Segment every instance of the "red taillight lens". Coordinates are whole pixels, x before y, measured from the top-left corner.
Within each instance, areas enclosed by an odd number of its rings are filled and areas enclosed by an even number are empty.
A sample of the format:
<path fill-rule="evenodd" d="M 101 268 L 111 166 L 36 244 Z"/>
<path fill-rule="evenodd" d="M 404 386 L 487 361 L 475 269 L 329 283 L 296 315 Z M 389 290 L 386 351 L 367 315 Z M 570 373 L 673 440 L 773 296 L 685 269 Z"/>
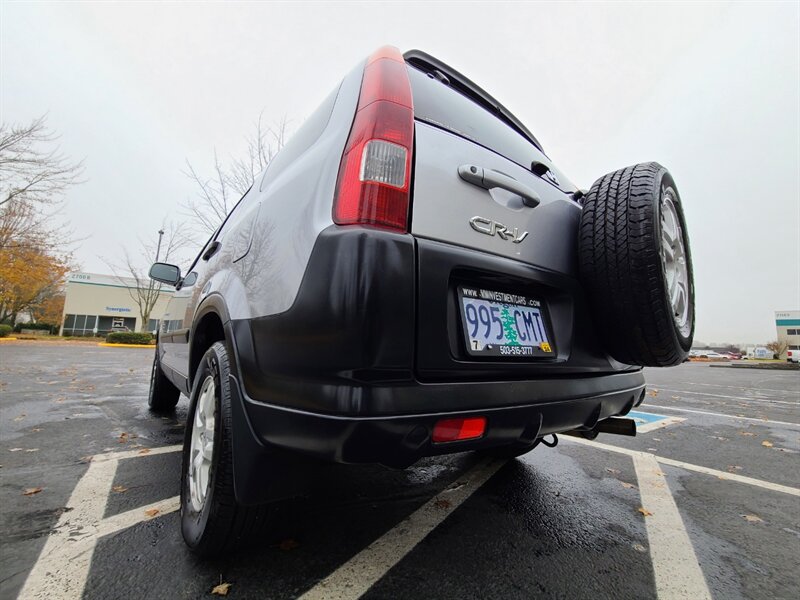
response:
<path fill-rule="evenodd" d="M 432 437 L 433 443 L 438 443 L 479 438 L 483 436 L 486 426 L 486 417 L 473 417 L 471 418 L 466 418 L 444 419 L 437 422 L 434 426 Z"/>
<path fill-rule="evenodd" d="M 371 56 L 365 67 L 357 110 L 340 166 L 334 203 L 333 219 L 336 224 L 365 224 L 382 226 L 406 231 L 410 199 L 410 177 L 413 142 L 413 105 L 410 83 L 403 57 L 396 48 L 384 47 Z"/>

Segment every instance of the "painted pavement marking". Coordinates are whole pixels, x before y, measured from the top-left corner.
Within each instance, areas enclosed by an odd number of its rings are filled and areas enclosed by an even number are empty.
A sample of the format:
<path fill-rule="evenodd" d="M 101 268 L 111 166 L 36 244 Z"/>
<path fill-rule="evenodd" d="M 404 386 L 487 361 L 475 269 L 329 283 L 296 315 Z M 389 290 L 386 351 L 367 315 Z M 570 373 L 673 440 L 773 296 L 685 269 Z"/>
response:
<path fill-rule="evenodd" d="M 652 413 L 637 411 L 630 411 L 626 416 L 633 419 L 636 424 L 636 429 L 637 433 L 646 433 L 685 421 L 685 418 L 672 416 L 660 415 Z"/>
<path fill-rule="evenodd" d="M 150 519 L 144 511 L 157 508 L 159 516 L 178 510 L 178 498 L 174 497 L 103 519 L 119 461 L 126 458 L 134 458 L 179 451 L 181 446 L 168 446 L 154 449 L 143 455 L 140 450 L 108 453 L 93 456 L 86 472 L 78 482 L 67 503 L 69 510 L 62 514 L 40 553 L 21 590 L 17 600 L 52 598 L 68 600 L 82 598 L 97 540 L 102 536 L 112 534 L 136 524 Z"/>
<path fill-rule="evenodd" d="M 728 480 L 800 497 L 800 489 L 744 476 L 694 464 L 667 458 L 645 452 L 638 451 L 571 436 L 561 436 L 560 440 L 596 447 L 608 451 L 628 455 L 634 457 L 643 454 L 651 456 L 658 462 L 683 469 L 717 477 L 722 480 Z"/>
<path fill-rule="evenodd" d="M 365 593 L 467 499 L 508 461 L 502 460 L 488 460 L 480 463 L 463 476 L 457 483 L 441 492 L 428 501 L 424 505 L 337 569 L 300 597 L 300 600 L 340 600 L 357 599 Z"/>
<path fill-rule="evenodd" d="M 646 453 L 637 453 L 632 457 L 637 478 L 642 506 L 647 511 L 645 522 L 649 544 L 649 550 L 654 572 L 657 596 L 662 599 L 691 598 L 695 600 L 711 600 L 712 597 L 699 564 L 692 544 L 666 480 L 655 457 Z"/>
<path fill-rule="evenodd" d="M 656 405 L 647 403 L 646 407 L 661 410 L 670 410 L 714 416 L 739 420 L 755 422 L 763 424 L 774 424 L 788 426 L 800 427 L 800 423 L 787 422 L 750 417 L 745 417 L 715 412 L 692 409 L 684 407 Z"/>

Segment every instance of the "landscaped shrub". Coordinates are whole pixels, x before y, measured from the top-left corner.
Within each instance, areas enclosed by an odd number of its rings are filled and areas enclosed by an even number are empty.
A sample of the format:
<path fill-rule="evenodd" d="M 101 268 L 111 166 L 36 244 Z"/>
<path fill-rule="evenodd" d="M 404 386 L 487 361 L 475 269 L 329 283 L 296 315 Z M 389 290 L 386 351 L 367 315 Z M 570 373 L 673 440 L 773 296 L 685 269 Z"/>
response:
<path fill-rule="evenodd" d="M 4 324 L 0 324 L 0 338 L 5 337 L 7 337 L 13 330 L 13 329 L 10 325 Z"/>
<path fill-rule="evenodd" d="M 153 343 L 153 337 L 150 333 L 130 332 L 112 332 L 107 335 L 106 340 L 107 343 L 125 344 L 140 344 L 145 345 Z"/>
<path fill-rule="evenodd" d="M 47 331 L 51 334 L 58 334 L 58 326 L 45 323 L 19 323 L 15 325 L 13 330 L 15 333 L 19 333 L 23 330 Z"/>

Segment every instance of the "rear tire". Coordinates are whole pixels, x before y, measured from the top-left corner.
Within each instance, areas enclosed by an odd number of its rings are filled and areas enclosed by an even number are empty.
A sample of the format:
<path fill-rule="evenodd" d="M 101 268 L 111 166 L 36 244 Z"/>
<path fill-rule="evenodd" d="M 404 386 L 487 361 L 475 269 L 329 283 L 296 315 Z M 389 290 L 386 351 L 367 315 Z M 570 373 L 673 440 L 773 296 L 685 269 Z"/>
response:
<path fill-rule="evenodd" d="M 234 490 L 230 366 L 226 348 L 223 342 L 216 342 L 210 347 L 201 360 L 193 383 L 183 451 L 180 512 L 182 533 L 186 543 L 192 551 L 201 556 L 212 556 L 230 552 L 260 534 L 267 522 L 269 505 L 243 506 L 237 503 Z"/>
<path fill-rule="evenodd" d="M 166 377 L 161 369 L 158 348 L 156 348 L 151 375 L 148 402 L 148 406 L 153 412 L 160 413 L 168 413 L 174 411 L 180 397 L 180 390 Z"/>
<path fill-rule="evenodd" d="M 589 298 L 596 325 L 609 354 L 619 362 L 635 365 L 660 367 L 678 365 L 686 358 L 691 348 L 695 325 L 693 273 L 686 226 L 675 182 L 667 170 L 656 162 L 635 165 L 610 173 L 595 182 L 585 198 L 579 233 L 579 257 L 580 277 Z"/>

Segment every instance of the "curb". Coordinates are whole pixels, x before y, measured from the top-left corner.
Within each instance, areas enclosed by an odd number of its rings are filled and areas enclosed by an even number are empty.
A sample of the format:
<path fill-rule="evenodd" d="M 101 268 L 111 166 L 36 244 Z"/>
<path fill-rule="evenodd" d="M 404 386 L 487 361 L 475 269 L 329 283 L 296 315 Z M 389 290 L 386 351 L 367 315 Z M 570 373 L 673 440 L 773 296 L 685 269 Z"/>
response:
<path fill-rule="evenodd" d="M 5 338 L 0 338 L 0 341 L 15 341 L 18 339 L 15 337 L 3 337 Z"/>
<path fill-rule="evenodd" d="M 98 346 L 103 347 L 131 348 L 149 348 L 153 349 L 156 347 L 155 344 L 146 344 L 148 345 L 140 344 L 126 344 L 118 343 L 120 344 L 106 343 L 102 342 L 97 344 Z"/>

